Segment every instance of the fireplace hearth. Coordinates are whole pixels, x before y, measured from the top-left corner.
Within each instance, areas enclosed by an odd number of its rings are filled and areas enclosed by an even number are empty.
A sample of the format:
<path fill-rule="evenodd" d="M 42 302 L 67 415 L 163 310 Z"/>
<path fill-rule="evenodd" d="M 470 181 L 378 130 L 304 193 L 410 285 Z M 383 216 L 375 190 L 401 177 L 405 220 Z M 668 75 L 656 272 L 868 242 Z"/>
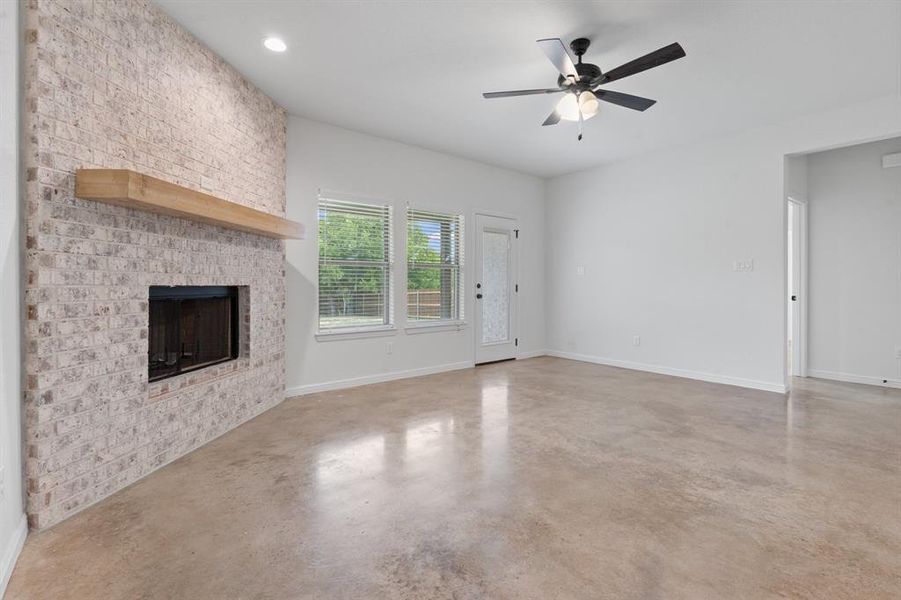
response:
<path fill-rule="evenodd" d="M 148 375 L 151 382 L 238 358 L 240 348 L 238 312 L 239 293 L 237 287 L 221 286 L 151 286 L 149 293 L 149 330 Z"/>

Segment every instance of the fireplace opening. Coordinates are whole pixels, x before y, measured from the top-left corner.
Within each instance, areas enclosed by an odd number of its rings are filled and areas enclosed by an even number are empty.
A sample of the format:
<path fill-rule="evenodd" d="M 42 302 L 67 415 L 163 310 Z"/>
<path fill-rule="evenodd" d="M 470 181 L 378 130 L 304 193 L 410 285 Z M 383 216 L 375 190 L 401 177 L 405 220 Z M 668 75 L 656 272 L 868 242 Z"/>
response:
<path fill-rule="evenodd" d="M 239 345 L 238 288 L 226 286 L 151 286 L 149 292 L 149 339 L 148 372 L 150 382 L 238 358 Z"/>

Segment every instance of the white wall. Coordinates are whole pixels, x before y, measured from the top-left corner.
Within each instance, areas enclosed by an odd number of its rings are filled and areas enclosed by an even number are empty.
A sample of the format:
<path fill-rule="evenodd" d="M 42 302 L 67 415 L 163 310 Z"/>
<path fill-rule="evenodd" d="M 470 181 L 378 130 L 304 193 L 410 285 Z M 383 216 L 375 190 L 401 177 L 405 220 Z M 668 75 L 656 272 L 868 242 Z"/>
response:
<path fill-rule="evenodd" d="M 895 135 L 901 132 L 901 97 L 894 95 L 835 111 L 807 116 L 753 131 L 658 152 L 550 180 L 547 193 L 548 291 L 548 346 L 557 355 L 778 391 L 784 390 L 785 328 L 785 155 Z M 753 272 L 733 272 L 734 260 L 754 260 Z M 633 346 L 633 336 L 641 336 L 640 346 Z M 586 274 L 577 276 L 577 266 L 583 266 Z"/>
<path fill-rule="evenodd" d="M 808 189 L 808 154 L 803 154 L 786 157 L 785 170 L 785 195 L 802 202 L 807 199 Z"/>
<path fill-rule="evenodd" d="M 901 152 L 900 138 L 808 155 L 809 233 L 809 375 L 880 384 L 884 379 L 901 388 L 901 361 L 896 356 L 896 349 L 901 349 L 901 168 L 885 169 L 881 166 L 882 155 Z"/>
<path fill-rule="evenodd" d="M 403 293 L 396 293 L 404 283 L 405 269 L 402 245 L 395 243 L 395 317 L 399 330 L 394 336 L 362 339 L 317 341 L 317 241 L 316 218 L 317 193 L 320 188 L 384 199 L 394 205 L 395 242 L 403 235 L 405 202 L 428 208 L 457 211 L 465 215 L 467 261 L 464 266 L 468 300 L 472 290 L 474 213 L 482 209 L 518 216 L 520 229 L 519 355 L 539 353 L 545 348 L 544 263 L 544 182 L 538 178 L 343 129 L 307 119 L 289 118 L 287 171 L 288 217 L 307 224 L 307 239 L 287 242 L 288 317 L 287 322 L 287 394 L 293 394 L 473 364 L 474 336 L 471 309 L 466 316 L 467 326 L 461 331 L 448 331 L 411 335 L 404 331 Z M 386 352 L 389 342 L 393 346 L 391 355 Z"/>
<path fill-rule="evenodd" d="M 20 419 L 21 386 L 20 363 L 20 331 L 21 321 L 20 302 L 21 282 L 20 275 L 18 143 L 19 75 L 19 2 L 0 2 L 0 596 L 2 596 L 16 557 L 24 540 L 26 529 L 23 507 Z"/>

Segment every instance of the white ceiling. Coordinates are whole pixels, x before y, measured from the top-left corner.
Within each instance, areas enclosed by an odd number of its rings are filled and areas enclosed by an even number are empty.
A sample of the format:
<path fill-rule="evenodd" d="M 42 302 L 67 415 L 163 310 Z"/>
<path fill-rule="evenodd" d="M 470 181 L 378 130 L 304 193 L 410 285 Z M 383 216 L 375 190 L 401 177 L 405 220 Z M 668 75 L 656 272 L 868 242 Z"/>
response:
<path fill-rule="evenodd" d="M 271 0 L 156 0 L 169 13 L 291 113 L 388 138 L 542 176 L 557 175 L 657 149 L 899 92 L 901 85 L 901 2 L 774 2 L 565 2 L 295 2 Z M 607 88 L 659 100 L 644 114 L 602 102 L 602 113 L 585 124 L 585 138 L 578 143 L 574 123 L 540 127 L 558 96 L 538 96 L 485 100 L 480 92 L 554 86 L 557 74 L 533 40 L 558 36 L 566 42 L 582 35 L 594 41 L 585 59 L 607 70 L 672 42 L 680 41 L 688 57 L 611 84 Z M 276 34 L 287 42 L 289 51 L 277 55 L 262 48 L 261 39 Z"/>

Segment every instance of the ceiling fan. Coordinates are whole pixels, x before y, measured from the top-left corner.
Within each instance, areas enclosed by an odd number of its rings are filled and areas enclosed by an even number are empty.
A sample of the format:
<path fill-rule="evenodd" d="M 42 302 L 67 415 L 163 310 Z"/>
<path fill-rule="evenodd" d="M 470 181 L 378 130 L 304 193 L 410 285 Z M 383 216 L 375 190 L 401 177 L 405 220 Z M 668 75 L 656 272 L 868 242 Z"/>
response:
<path fill-rule="evenodd" d="M 542 125 L 556 125 L 560 120 L 579 121 L 578 140 L 582 140 L 582 122 L 596 115 L 599 108 L 599 100 L 608 102 L 639 111 L 645 111 L 657 101 L 597 87 L 687 56 L 678 42 L 671 44 L 620 66 L 605 73 L 596 65 L 582 62 L 582 58 L 591 43 L 588 38 L 577 38 L 569 45 L 579 62 L 574 63 L 560 38 L 538 39 L 538 45 L 559 72 L 556 88 L 534 89 L 483 93 L 484 99 L 543 94 L 566 93 Z"/>

